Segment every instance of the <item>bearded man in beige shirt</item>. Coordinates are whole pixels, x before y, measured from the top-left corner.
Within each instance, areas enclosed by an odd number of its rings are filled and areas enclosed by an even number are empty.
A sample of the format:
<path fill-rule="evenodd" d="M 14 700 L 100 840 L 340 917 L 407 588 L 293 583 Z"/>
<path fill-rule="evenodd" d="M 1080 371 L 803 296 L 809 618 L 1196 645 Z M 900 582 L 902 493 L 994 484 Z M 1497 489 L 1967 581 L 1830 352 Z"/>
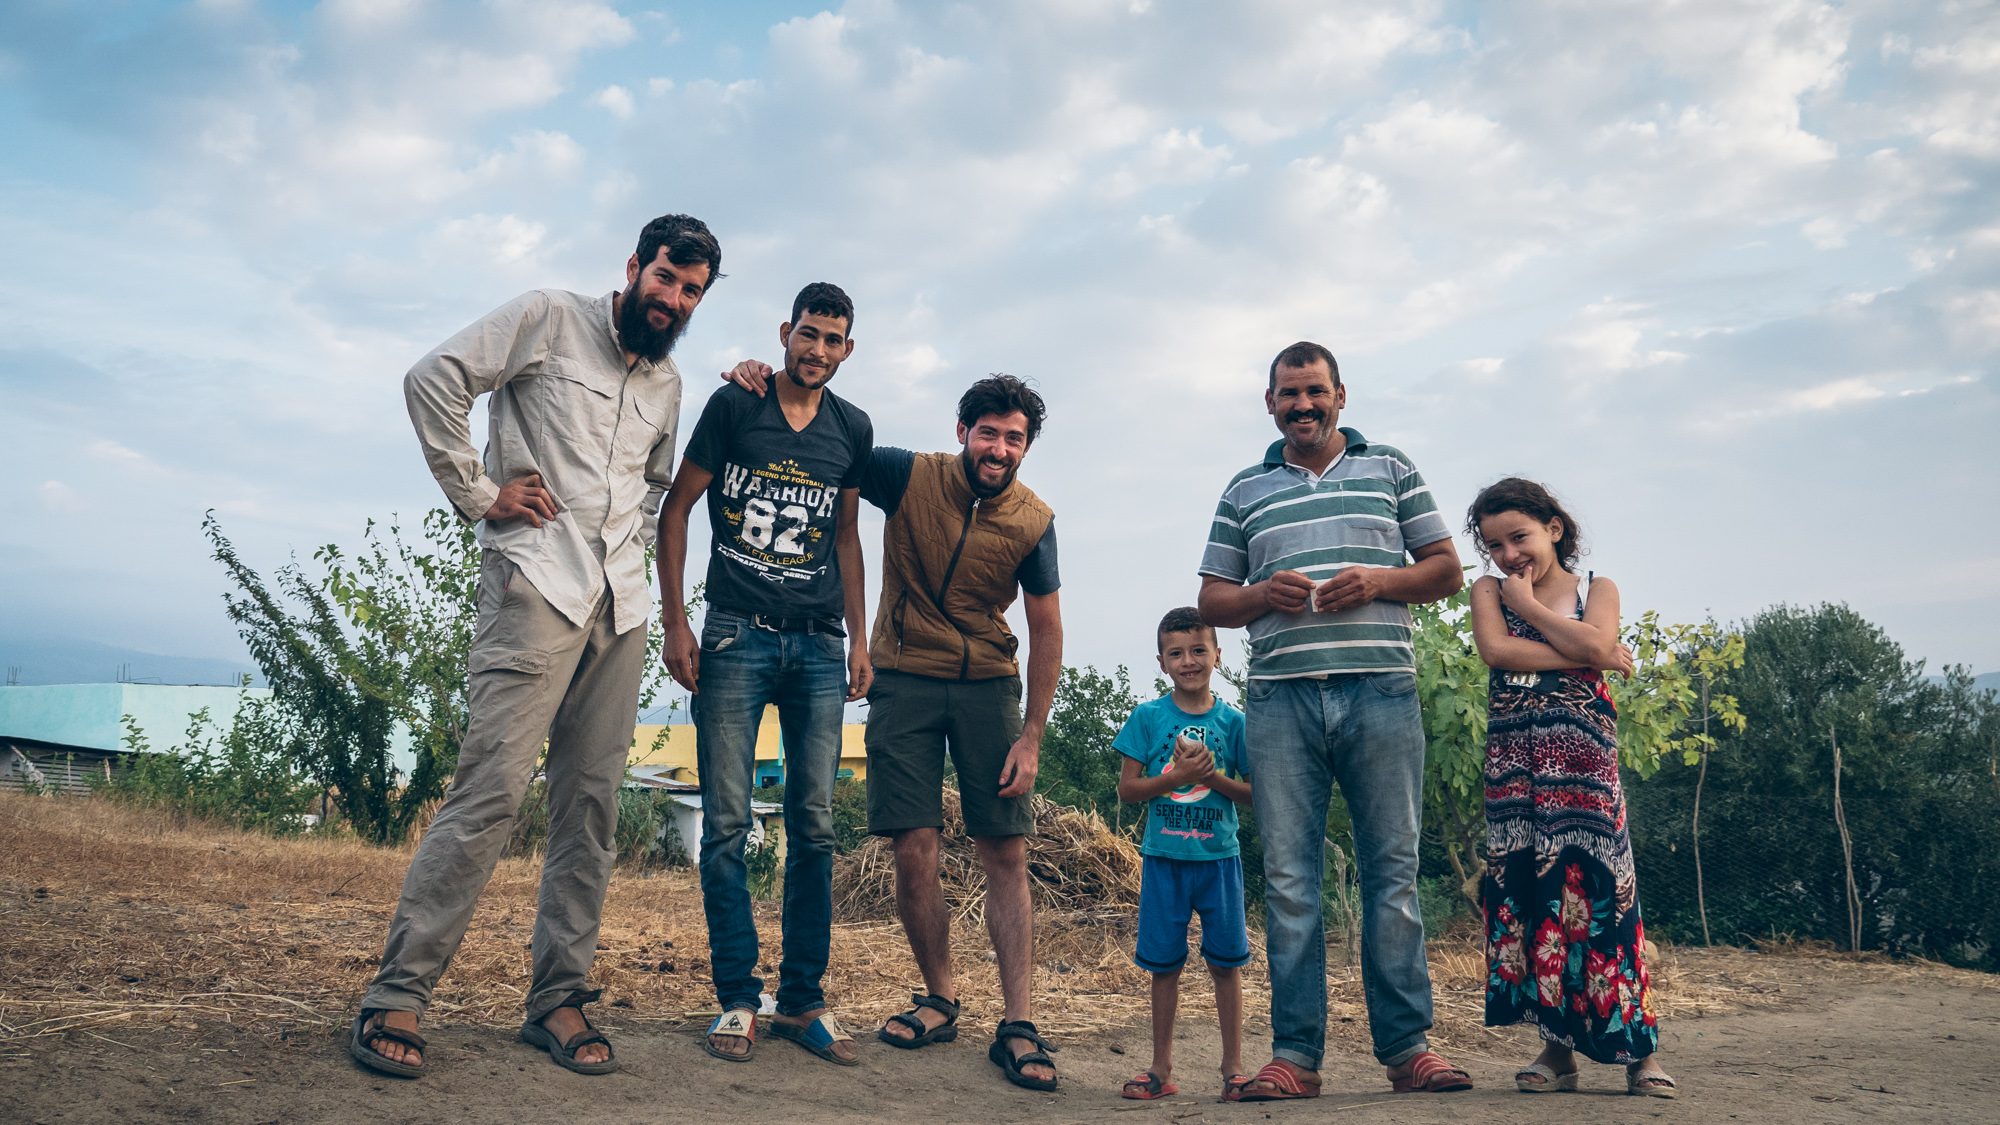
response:
<path fill-rule="evenodd" d="M 615 848 L 616 801 L 634 725 L 652 601 L 643 559 L 671 476 L 681 395 L 681 377 L 668 355 L 709 286 L 721 277 L 719 244 L 702 221 L 669 214 L 647 224 L 626 267 L 626 289 L 596 298 L 554 289 L 526 293 L 461 331 L 413 366 L 404 383 L 407 405 L 431 471 L 460 517 L 478 521 L 482 556 L 477 619 L 468 665 L 468 722 L 452 783 L 409 868 L 382 960 L 350 1031 L 350 1054 L 363 1066 L 400 1077 L 419 1077 L 427 1064 L 417 1025 L 506 843 L 544 745 L 550 816 L 522 1037 L 574 1072 L 602 1075 L 618 1068 L 610 1044 L 581 1013 L 599 994 L 586 986 Z M 490 394 L 488 440 L 483 461 L 470 444 L 469 412 L 480 394 Z"/>

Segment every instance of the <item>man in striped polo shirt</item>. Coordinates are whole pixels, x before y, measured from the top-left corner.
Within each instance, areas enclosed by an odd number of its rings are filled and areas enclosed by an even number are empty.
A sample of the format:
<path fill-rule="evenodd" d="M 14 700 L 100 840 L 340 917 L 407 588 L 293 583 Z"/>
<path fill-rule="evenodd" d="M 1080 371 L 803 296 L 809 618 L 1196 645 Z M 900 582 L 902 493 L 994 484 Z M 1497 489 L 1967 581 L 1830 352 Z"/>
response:
<path fill-rule="evenodd" d="M 1251 643 L 1247 719 L 1254 806 L 1265 852 L 1268 957 L 1272 984 L 1273 1060 L 1244 1091 L 1249 1100 L 1313 1096 L 1325 1043 L 1326 996 L 1321 894 L 1324 832 L 1332 785 L 1337 781 L 1351 814 L 1363 900 L 1362 967 L 1373 1048 L 1397 1090 L 1464 1089 L 1468 1076 L 1427 1048 L 1433 1005 L 1416 887 L 1425 746 L 1417 697 L 1408 605 L 1448 598 L 1463 582 L 1452 535 L 1420 473 L 1402 451 L 1336 425 L 1346 397 L 1335 359 L 1322 345 L 1302 341 L 1283 349 L 1272 361 L 1265 403 L 1282 435 L 1258 464 L 1236 474 L 1221 496 L 1201 566 L 1200 611 L 1212 626 L 1249 628 Z"/>

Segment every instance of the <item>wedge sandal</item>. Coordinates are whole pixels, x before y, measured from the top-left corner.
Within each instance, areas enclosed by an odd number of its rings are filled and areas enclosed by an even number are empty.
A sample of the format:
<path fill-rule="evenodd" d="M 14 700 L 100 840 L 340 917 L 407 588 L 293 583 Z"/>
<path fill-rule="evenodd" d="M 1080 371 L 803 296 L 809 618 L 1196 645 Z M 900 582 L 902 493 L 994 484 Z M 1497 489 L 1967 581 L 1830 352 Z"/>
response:
<path fill-rule="evenodd" d="M 1545 1064 L 1537 1062 L 1524 1067 L 1515 1074 L 1515 1081 L 1518 1091 L 1533 1094 L 1559 1092 L 1574 1092 L 1578 1089 L 1579 1073 L 1576 1069 L 1561 1074 Z"/>
<path fill-rule="evenodd" d="M 1663 1073 L 1643 1074 L 1627 1070 L 1627 1095 L 1672 1099 L 1678 1097 L 1678 1088 L 1673 1079 Z"/>

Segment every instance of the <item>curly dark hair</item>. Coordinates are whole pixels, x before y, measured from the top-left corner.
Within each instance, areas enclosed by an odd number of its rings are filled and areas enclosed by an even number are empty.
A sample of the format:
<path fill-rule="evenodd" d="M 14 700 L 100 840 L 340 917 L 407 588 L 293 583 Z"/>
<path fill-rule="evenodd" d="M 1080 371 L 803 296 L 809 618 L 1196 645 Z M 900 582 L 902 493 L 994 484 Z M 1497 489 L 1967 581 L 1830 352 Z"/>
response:
<path fill-rule="evenodd" d="M 1480 491 L 1468 509 L 1465 530 L 1482 557 L 1489 557 L 1478 525 L 1484 518 L 1508 512 L 1519 512 L 1544 524 L 1553 519 L 1560 519 L 1563 529 L 1562 537 L 1556 541 L 1557 561 L 1564 570 L 1574 572 L 1576 560 L 1584 553 L 1580 525 L 1544 485 L 1522 478 L 1508 476 Z"/>
<path fill-rule="evenodd" d="M 654 263 L 662 246 L 666 249 L 669 262 L 682 267 L 705 262 L 711 271 L 703 292 L 725 276 L 721 271 L 721 254 L 719 243 L 705 223 L 694 217 L 682 214 L 667 214 L 651 220 L 642 230 L 634 253 L 642 269 Z"/>
<path fill-rule="evenodd" d="M 1164 636 L 1169 633 L 1207 630 L 1212 645 L 1217 640 L 1215 630 L 1202 617 L 1198 609 L 1190 606 L 1182 606 L 1169 611 L 1160 621 L 1156 631 L 1156 650 L 1163 644 Z"/>
<path fill-rule="evenodd" d="M 970 429 L 980 418 L 990 415 L 1006 416 L 1017 411 L 1023 413 L 1027 421 L 1027 439 L 1030 446 L 1036 440 L 1046 416 L 1046 407 L 1040 395 L 1020 378 L 997 372 L 975 383 L 963 395 L 958 405 L 958 422 Z"/>

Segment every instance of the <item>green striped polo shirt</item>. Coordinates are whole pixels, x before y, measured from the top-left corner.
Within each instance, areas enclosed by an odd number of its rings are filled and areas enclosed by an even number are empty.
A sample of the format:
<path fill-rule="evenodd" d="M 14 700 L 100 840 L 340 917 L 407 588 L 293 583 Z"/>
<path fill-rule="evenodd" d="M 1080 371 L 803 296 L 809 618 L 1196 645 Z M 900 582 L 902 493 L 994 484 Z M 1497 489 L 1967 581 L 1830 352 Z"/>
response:
<path fill-rule="evenodd" d="M 1318 583 L 1351 566 L 1397 567 L 1408 565 L 1409 552 L 1451 536 L 1423 477 L 1404 453 L 1389 445 L 1368 442 L 1357 430 L 1341 427 L 1347 443 L 1342 455 L 1318 477 L 1284 460 L 1285 441 L 1273 442 L 1261 464 L 1241 471 L 1229 482 L 1218 504 L 1199 572 L 1242 584 L 1259 582 L 1282 570 L 1296 570 Z M 1250 678 L 1262 679 L 1414 670 L 1411 615 L 1403 602 L 1378 601 L 1339 612 L 1266 613 L 1250 623 Z"/>

